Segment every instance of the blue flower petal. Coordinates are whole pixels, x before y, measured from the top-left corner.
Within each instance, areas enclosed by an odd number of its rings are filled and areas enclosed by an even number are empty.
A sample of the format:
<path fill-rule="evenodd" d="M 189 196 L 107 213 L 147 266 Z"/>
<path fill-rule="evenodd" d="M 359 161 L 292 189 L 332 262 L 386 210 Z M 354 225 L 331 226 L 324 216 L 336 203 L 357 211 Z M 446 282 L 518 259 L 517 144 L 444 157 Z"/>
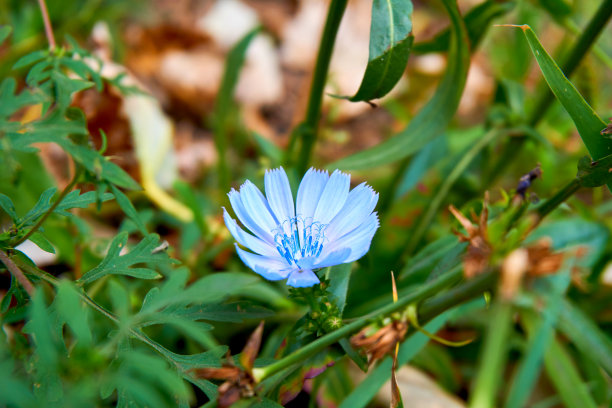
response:
<path fill-rule="evenodd" d="M 320 282 L 318 278 L 315 273 L 311 270 L 305 269 L 307 270 L 296 271 L 292 272 L 289 276 L 287 283 L 288 286 L 297 287 L 310 287 Z"/>
<path fill-rule="evenodd" d="M 371 187 L 364 183 L 362 183 L 350 192 L 344 206 L 329 224 L 326 230 L 326 238 L 330 241 L 334 241 L 336 238 L 341 237 L 355 229 L 364 222 L 365 219 L 371 214 L 375 207 L 378 200 L 378 195 Z"/>
<path fill-rule="evenodd" d="M 310 168 L 304 176 L 299 186 L 296 201 L 296 214 L 300 222 L 298 222 L 298 229 L 300 242 L 300 246 L 304 246 L 304 237 L 303 232 L 306 222 L 311 222 L 321 195 L 329 179 L 329 175 L 326 171 Z"/>
<path fill-rule="evenodd" d="M 350 254 L 344 263 L 352 262 L 362 257 L 369 250 L 372 239 L 379 225 L 377 213 L 372 213 L 359 227 L 340 238 L 337 239 L 330 243 L 325 249 L 330 254 L 342 248 L 348 248 L 351 250 Z"/>
<path fill-rule="evenodd" d="M 314 214 L 320 197 L 329 179 L 329 174 L 325 171 L 311 168 L 305 174 L 299 186 L 296 200 L 297 216 L 303 219 L 311 218 Z"/>
<path fill-rule="evenodd" d="M 235 245 L 237 252 L 240 258 L 248 267 L 268 280 L 281 280 L 286 278 L 295 268 L 288 267 L 287 263 L 277 258 L 267 257 L 251 253 L 243 250 L 236 244 Z"/>
<path fill-rule="evenodd" d="M 240 195 L 241 201 L 246 211 L 256 224 L 271 235 L 278 225 L 279 222 L 272 213 L 268 203 L 266 199 L 259 189 L 248 180 L 240 187 Z"/>
<path fill-rule="evenodd" d="M 283 168 L 266 171 L 264 180 L 266 196 L 268 202 L 277 220 L 281 223 L 287 220 L 292 220 L 295 216 L 295 209 L 291 190 L 288 178 Z"/>
<path fill-rule="evenodd" d="M 316 209 L 314 215 L 314 220 L 319 222 L 322 224 L 328 224 L 331 219 L 333 219 L 344 205 L 348 196 L 350 185 L 350 175 L 339 171 L 340 170 L 335 170 L 327 182 L 321 195 Z"/>
<path fill-rule="evenodd" d="M 264 241 L 246 232 L 239 227 L 235 220 L 231 218 L 225 208 L 223 208 L 225 225 L 238 243 L 259 254 L 272 257 L 279 256 L 278 252 L 275 247 Z"/>
<path fill-rule="evenodd" d="M 233 189 L 228 193 L 228 195 L 231 205 L 241 223 L 253 233 L 260 238 L 273 245 L 274 243 L 274 237 L 271 231 L 263 228 L 252 218 L 250 214 L 244 206 L 239 192 Z"/>
<path fill-rule="evenodd" d="M 342 248 L 326 255 L 325 258 L 321 258 L 314 263 L 313 269 L 322 268 L 349 262 L 348 259 L 352 252 L 350 248 Z"/>

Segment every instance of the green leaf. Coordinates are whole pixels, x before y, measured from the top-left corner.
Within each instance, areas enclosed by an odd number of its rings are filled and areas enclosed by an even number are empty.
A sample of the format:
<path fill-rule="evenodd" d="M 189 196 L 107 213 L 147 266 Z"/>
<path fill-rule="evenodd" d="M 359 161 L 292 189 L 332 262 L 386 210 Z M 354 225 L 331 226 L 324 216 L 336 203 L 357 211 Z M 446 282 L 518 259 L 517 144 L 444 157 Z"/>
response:
<path fill-rule="evenodd" d="M 0 105 L 0 118 L 7 118 L 25 106 L 41 102 L 45 99 L 44 95 L 39 92 L 32 92 L 29 90 L 24 90 L 18 94 L 15 94 L 17 84 L 14 78 L 4 78 L 0 87 L 0 99 L 2 102 Z M 8 124 L 16 124 L 9 122 L 4 122 L 0 121 L 0 128 L 4 128 Z"/>
<path fill-rule="evenodd" d="M 97 193 L 92 191 L 81 194 L 79 189 L 69 192 L 53 211 L 54 213 L 66 216 L 72 215 L 66 211 L 73 208 L 84 208 L 97 201 Z M 18 220 L 17 225 L 21 228 L 32 225 L 39 218 L 52 208 L 51 200 L 57 191 L 57 188 L 51 187 L 42 193 L 34 207 L 22 218 Z M 112 198 L 112 194 L 104 194 L 101 200 L 106 201 Z"/>
<path fill-rule="evenodd" d="M 454 115 L 464 88 L 470 61 L 469 45 L 466 28 L 460 15 L 455 0 L 442 0 L 450 16 L 452 31 L 447 70 L 433 97 L 426 106 L 422 108 L 409 124 L 405 130 L 376 146 L 335 162 L 326 167 L 330 169 L 340 168 L 345 169 L 364 169 L 392 163 L 412 155 L 442 133 Z"/>
<path fill-rule="evenodd" d="M 411 19 L 413 9 L 412 0 L 374 0 L 372 6 L 372 13 L 369 49 L 369 59 L 362 82 L 356 94 L 348 99 L 352 101 L 366 101 L 382 97 L 392 89 L 404 73 L 408 60 L 413 40 Z"/>
<path fill-rule="evenodd" d="M 81 91 L 90 88 L 94 85 L 92 82 L 78 79 L 70 78 L 60 71 L 54 69 L 51 74 L 51 78 L 55 84 L 56 88 L 56 101 L 59 108 L 63 110 L 69 106 L 71 102 L 73 93 Z"/>
<path fill-rule="evenodd" d="M 12 31 L 12 27 L 7 25 L 2 25 L 4 26 L 0 26 L 0 46 L 6 40 L 11 33 Z"/>
<path fill-rule="evenodd" d="M 272 163 L 272 167 L 276 166 L 281 163 L 283 155 L 283 151 L 274 143 L 256 132 L 251 132 L 256 143 L 259 151 L 261 155 L 268 157 Z"/>
<path fill-rule="evenodd" d="M 18 219 L 18 217 L 16 212 L 15 207 L 11 199 L 7 196 L 1 193 L 0 194 L 0 208 L 2 208 L 5 213 L 9 216 L 15 224 Z"/>
<path fill-rule="evenodd" d="M 29 238 L 29 240 L 33 242 L 36 245 L 42 250 L 49 253 L 55 254 L 56 252 L 54 247 L 45 236 L 42 232 L 38 231 L 34 232 Z"/>
<path fill-rule="evenodd" d="M 49 56 L 49 50 L 37 50 L 20 58 L 13 66 L 12 69 L 14 70 L 28 66 L 45 58 Z"/>
<path fill-rule="evenodd" d="M 590 155 L 597 160 L 612 154 L 612 140 L 601 135 L 601 131 L 606 125 L 573 85 L 565 76 L 559 67 L 546 51 L 531 28 L 524 24 L 521 28 L 523 32 L 546 81 L 553 93 L 571 117 Z"/>
<path fill-rule="evenodd" d="M 141 279 L 156 279 L 160 277 L 160 274 L 150 268 L 140 267 L 134 267 L 134 265 L 147 263 L 156 264 L 162 263 L 163 264 L 176 263 L 164 251 L 156 252 L 155 250 L 159 245 L 160 237 L 156 234 L 149 234 L 125 255 L 119 254 L 126 245 L 128 237 L 128 233 L 124 232 L 116 236 L 111 243 L 107 254 L 100 264 L 83 275 L 78 281 L 82 285 L 93 281 L 110 274 L 131 276 Z"/>
<path fill-rule="evenodd" d="M 612 375 L 612 339 L 602 331 L 594 321 L 585 313 L 579 309 L 568 300 L 562 298 L 560 305 L 559 330 L 576 345 L 579 350 L 596 362 L 610 375 Z"/>
<path fill-rule="evenodd" d="M 110 183 L 110 188 L 118 203 L 123 212 L 132 220 L 142 234 L 145 236 L 148 234 L 147 228 L 132 203 L 127 196 L 123 193 L 114 185 Z"/>
<path fill-rule="evenodd" d="M 191 320 L 204 320 L 222 322 L 241 323 L 246 320 L 259 319 L 263 319 L 274 315 L 274 312 L 266 308 L 260 306 L 254 305 L 248 301 L 241 301 L 224 304 L 195 304 L 179 311 L 180 315 Z"/>
<path fill-rule="evenodd" d="M 56 340 L 53 334 L 51 323 L 52 320 L 49 314 L 45 303 L 43 290 L 35 290 L 30 307 L 30 320 L 26 326 L 26 332 L 32 334 L 36 349 L 39 358 L 38 363 L 48 369 L 56 366 L 59 357 L 56 346 Z"/>
<path fill-rule="evenodd" d="M 98 178 L 108 181 L 118 186 L 132 190 L 141 190 L 140 185 L 129 176 L 126 172 L 103 156 L 96 151 L 85 146 L 77 145 L 68 139 L 56 140 L 61 147 L 77 161 Z"/>
<path fill-rule="evenodd" d="M 579 180 L 581 185 L 585 187 L 598 187 L 612 182 L 612 154 L 598 160 L 593 161 L 587 156 L 581 158 L 578 163 L 578 170 L 577 177 Z"/>
<path fill-rule="evenodd" d="M 398 275 L 399 281 L 407 280 L 411 282 L 418 282 L 423 281 L 425 277 L 429 275 L 438 262 L 448 255 L 454 248 L 459 247 L 464 250 L 465 244 L 458 244 L 456 235 L 446 235 L 430 243 L 409 259 L 405 266 Z"/>
<path fill-rule="evenodd" d="M 503 2 L 499 2 L 495 0 L 487 0 L 469 10 L 464 17 L 464 21 L 466 26 L 470 43 L 472 49 L 475 49 L 486 32 L 493 20 L 506 14 L 514 8 L 515 4 L 513 1 Z M 420 53 L 443 52 L 448 49 L 450 38 L 450 33 L 449 29 L 445 29 L 433 39 L 427 42 L 414 43 L 413 52 Z"/>
<path fill-rule="evenodd" d="M 557 339 L 553 339 L 545 354 L 545 361 L 546 371 L 551 381 L 559 393 L 566 407 L 596 408 L 597 405 L 592 398 L 585 383 L 584 384 L 571 357 L 566 349 Z"/>
<path fill-rule="evenodd" d="M 83 209 L 88 207 L 90 205 L 98 202 L 104 202 L 112 199 L 113 195 L 109 193 L 106 193 L 99 197 L 96 191 L 90 191 L 80 194 L 80 190 L 76 189 L 67 194 L 62 201 L 55 209 L 54 212 L 63 215 L 70 215 L 67 210 L 75 208 L 79 208 Z"/>
<path fill-rule="evenodd" d="M 74 333 L 78 341 L 79 347 L 89 347 L 92 343 L 92 335 L 88 319 L 88 310 L 83 303 L 76 289 L 70 281 L 62 280 L 59 285 L 56 297 L 54 302 L 57 309 L 59 320 L 66 322 Z"/>
<path fill-rule="evenodd" d="M 251 42 L 259 32 L 261 28 L 257 27 L 249 32 L 232 48 L 227 57 L 225 65 L 225 69 L 215 104 L 213 120 L 214 140 L 219 155 L 218 164 L 218 168 L 220 183 L 223 187 L 229 187 L 229 176 L 230 172 L 227 166 L 226 152 L 228 133 L 228 128 L 235 125 L 235 119 L 231 113 L 235 107 L 233 98 L 235 86 L 237 84 L 240 72 L 244 63 L 246 52 Z"/>
<path fill-rule="evenodd" d="M 483 348 L 480 357 L 480 362 L 472 392 L 470 396 L 470 407 L 476 408 L 497 406 L 496 399 L 497 389 L 501 382 L 503 375 L 508 352 L 508 340 L 511 330 L 512 317 L 513 309 L 511 304 L 503 300 L 495 303 L 492 309 L 487 332 Z"/>
<path fill-rule="evenodd" d="M 57 188 L 51 187 L 43 192 L 34 206 L 22 219 L 20 219 L 18 224 L 19 228 L 31 225 L 51 207 L 51 200 L 57 191 Z"/>
<path fill-rule="evenodd" d="M 332 295 L 339 310 L 341 317 L 346 303 L 346 299 L 351 272 L 352 263 L 348 263 L 332 266 L 329 272 L 330 285 L 327 291 Z"/>

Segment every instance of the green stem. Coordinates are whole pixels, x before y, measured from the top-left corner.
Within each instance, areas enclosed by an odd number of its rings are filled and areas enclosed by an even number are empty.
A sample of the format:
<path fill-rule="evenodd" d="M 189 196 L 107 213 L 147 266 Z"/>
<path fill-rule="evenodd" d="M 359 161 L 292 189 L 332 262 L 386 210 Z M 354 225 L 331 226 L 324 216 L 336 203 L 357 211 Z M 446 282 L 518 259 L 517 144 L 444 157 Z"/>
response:
<path fill-rule="evenodd" d="M 576 178 L 569 183 L 560 191 L 552 197 L 544 202 L 541 206 L 538 207 L 536 211 L 540 220 L 551 212 L 581 188 L 580 180 Z"/>
<path fill-rule="evenodd" d="M 433 218 L 436 214 L 451 188 L 457 180 L 464 172 L 479 152 L 501 134 L 509 132 L 507 129 L 501 130 L 495 129 L 489 131 L 479 139 L 466 154 L 461 159 L 445 179 L 428 206 L 425 214 L 419 218 L 418 222 L 412 233 L 406 246 L 405 254 L 409 254 L 413 252 L 423 237 Z"/>
<path fill-rule="evenodd" d="M 493 288 L 498 280 L 499 274 L 495 269 L 478 275 L 436 297 L 428 299 L 422 303 L 418 310 L 419 321 L 426 322 L 455 306 L 473 298 L 473 297 Z"/>
<path fill-rule="evenodd" d="M 485 408 L 495 406 L 496 391 L 503 376 L 503 371 L 507 354 L 507 344 L 508 334 L 511 328 L 511 321 L 513 309 L 511 303 L 502 300 L 494 304 L 491 316 L 488 330 L 484 345 L 484 350 L 481 356 L 480 365 L 475 383 L 474 390 L 471 396 L 469 406 L 472 408 Z"/>
<path fill-rule="evenodd" d="M 72 189 L 76 184 L 81 174 L 81 170 L 77 170 L 73 178 L 69 184 L 64 188 L 57 199 L 52 205 L 49 209 L 27 233 L 11 245 L 15 247 L 26 241 L 30 236 L 36 232 L 53 212 L 62 201 L 72 190 Z"/>
<path fill-rule="evenodd" d="M 259 368 L 254 368 L 253 373 L 255 379 L 259 382 L 284 369 L 298 363 L 329 346 L 352 334 L 381 317 L 402 309 L 412 303 L 418 302 L 426 298 L 431 296 L 454 283 L 462 277 L 462 268 L 456 268 L 432 282 L 423 286 L 407 296 L 376 310 L 372 313 L 344 326 L 337 330 L 321 337 L 309 344 L 281 359 L 265 367 Z"/>
<path fill-rule="evenodd" d="M 322 35 L 312 81 L 306 115 L 304 122 L 292 133 L 289 148 L 287 151 L 289 155 L 294 154 L 294 148 L 298 138 L 301 137 L 301 149 L 298 160 L 297 166 L 298 174 L 304 174 L 307 168 L 317 136 L 317 131 L 319 122 L 321 115 L 321 110 L 324 88 L 335 42 L 336 35 L 346 7 L 348 0 L 332 0 L 329 7 L 326 21 Z M 290 161 L 291 157 L 287 156 L 285 161 Z"/>

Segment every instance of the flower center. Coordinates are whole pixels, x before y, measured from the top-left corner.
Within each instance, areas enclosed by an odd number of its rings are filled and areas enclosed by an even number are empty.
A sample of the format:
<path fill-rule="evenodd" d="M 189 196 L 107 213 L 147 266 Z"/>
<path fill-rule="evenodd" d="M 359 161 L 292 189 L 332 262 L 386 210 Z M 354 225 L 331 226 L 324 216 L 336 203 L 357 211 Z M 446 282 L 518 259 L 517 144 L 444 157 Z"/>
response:
<path fill-rule="evenodd" d="M 273 231 L 276 248 L 280 255 L 284 257 L 290 265 L 295 265 L 301 268 L 298 262 L 303 258 L 319 256 L 322 250 L 325 238 L 324 232 L 326 225 L 316 222 L 311 219 L 303 219 L 300 217 L 294 217 L 283 222 Z"/>

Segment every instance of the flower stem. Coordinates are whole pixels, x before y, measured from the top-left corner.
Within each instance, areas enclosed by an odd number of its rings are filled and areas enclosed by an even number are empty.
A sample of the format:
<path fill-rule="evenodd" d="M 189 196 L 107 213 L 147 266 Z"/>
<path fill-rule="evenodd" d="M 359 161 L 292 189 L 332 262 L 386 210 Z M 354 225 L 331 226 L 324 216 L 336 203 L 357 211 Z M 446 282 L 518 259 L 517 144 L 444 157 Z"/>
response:
<path fill-rule="evenodd" d="M 10 258 L 4 251 L 0 250 L 0 260 L 7 268 L 12 275 L 13 275 L 26 291 L 30 297 L 32 297 L 35 289 L 31 282 L 27 278 L 21 270 Z"/>
<path fill-rule="evenodd" d="M 322 35 L 312 81 L 305 120 L 298 126 L 292 134 L 288 150 L 288 155 L 285 161 L 290 161 L 298 138 L 301 138 L 301 148 L 298 159 L 297 168 L 299 174 L 305 173 L 317 136 L 317 131 L 321 113 L 323 94 L 330 62 L 338 29 L 344 13 L 348 0 L 332 0 L 329 7 L 326 21 Z"/>
<path fill-rule="evenodd" d="M 539 221 L 551 212 L 566 200 L 570 197 L 582 187 L 579 179 L 577 177 L 565 186 L 565 187 L 552 197 L 544 202 L 541 206 L 538 207 L 536 211 L 539 219 Z"/>
<path fill-rule="evenodd" d="M 12 244 L 13 248 L 24 242 L 33 234 L 39 229 L 46 220 L 53 212 L 66 196 L 68 194 L 72 191 L 72 189 L 76 184 L 81 174 L 81 170 L 77 170 L 72 180 L 62 191 L 55 202 L 52 205 L 31 229 L 21 238 Z"/>
<path fill-rule="evenodd" d="M 300 362 L 318 352 L 344 338 L 356 332 L 367 325 L 381 317 L 402 309 L 412 303 L 420 301 L 437 293 L 447 287 L 457 282 L 462 276 L 462 267 L 457 267 L 433 281 L 421 287 L 410 294 L 394 302 L 382 307 L 370 314 L 352 322 L 332 332 L 321 337 L 309 344 L 281 359 L 267 366 L 259 368 L 254 368 L 253 373 L 255 379 L 259 382 L 282 370 Z"/>
<path fill-rule="evenodd" d="M 45 30 L 45 33 L 49 43 L 49 47 L 52 52 L 56 48 L 56 44 L 51 24 L 48 12 L 46 5 L 45 0 L 38 0 L 39 7 L 41 11 L 42 16 Z"/>

